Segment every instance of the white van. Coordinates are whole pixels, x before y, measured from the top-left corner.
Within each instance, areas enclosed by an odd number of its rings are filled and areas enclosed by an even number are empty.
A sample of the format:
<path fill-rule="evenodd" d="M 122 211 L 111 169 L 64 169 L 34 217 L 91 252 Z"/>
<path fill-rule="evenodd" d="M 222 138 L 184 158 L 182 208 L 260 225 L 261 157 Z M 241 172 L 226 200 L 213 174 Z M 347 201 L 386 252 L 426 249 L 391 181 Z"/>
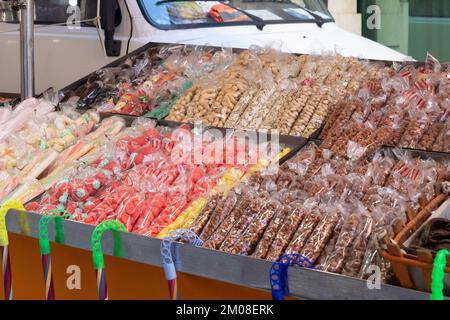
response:
<path fill-rule="evenodd" d="M 287 52 L 296 53 L 305 53 L 336 52 L 346 56 L 354 56 L 367 59 L 399 61 L 409 59 L 402 54 L 372 41 L 341 29 L 336 25 L 332 16 L 321 0 L 230 0 L 225 2 L 206 0 L 201 1 L 157 0 L 35 0 L 36 12 L 35 40 L 36 92 L 39 93 L 51 86 L 61 88 L 141 46 L 150 42 L 221 46 L 240 48 L 247 48 L 252 45 L 273 46 Z M 17 18 L 6 12 L 0 12 L 0 92 L 16 93 L 20 91 L 19 36 Z M 101 18 L 103 29 L 97 29 L 93 19 L 98 14 Z M 99 2 L 101 9 L 97 11 Z M 76 24 L 78 20 L 85 21 Z"/>

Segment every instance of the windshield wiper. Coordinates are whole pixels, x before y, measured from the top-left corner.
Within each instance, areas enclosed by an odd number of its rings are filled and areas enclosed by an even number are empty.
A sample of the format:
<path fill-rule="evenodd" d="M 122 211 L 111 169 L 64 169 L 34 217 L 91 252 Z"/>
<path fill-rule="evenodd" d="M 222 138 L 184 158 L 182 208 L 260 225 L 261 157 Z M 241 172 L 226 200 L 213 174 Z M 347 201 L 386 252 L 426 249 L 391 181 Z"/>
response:
<path fill-rule="evenodd" d="M 280 3 L 288 3 L 302 9 L 308 13 L 314 18 L 314 22 L 321 28 L 323 24 L 327 22 L 325 19 L 311 10 L 305 7 L 303 7 L 299 5 L 291 0 L 280 0 L 282 1 L 276 0 L 242 0 L 244 3 L 249 2 L 261 2 Z"/>
<path fill-rule="evenodd" d="M 194 1 L 210 2 L 212 1 L 220 3 L 229 7 L 236 10 L 236 11 L 240 12 L 252 20 L 257 28 L 262 31 L 265 26 L 264 20 L 254 15 L 232 5 L 223 1 L 217 0 L 160 0 L 155 3 L 156 6 L 161 5 L 166 3 L 179 2 L 196 2 Z"/>
<path fill-rule="evenodd" d="M 315 22 L 321 29 L 323 25 L 326 22 L 324 18 L 314 12 L 309 9 L 308 9 L 305 7 L 299 7 L 309 13 L 314 19 Z M 291 3 L 293 2 L 291 1 L 290 1 Z"/>

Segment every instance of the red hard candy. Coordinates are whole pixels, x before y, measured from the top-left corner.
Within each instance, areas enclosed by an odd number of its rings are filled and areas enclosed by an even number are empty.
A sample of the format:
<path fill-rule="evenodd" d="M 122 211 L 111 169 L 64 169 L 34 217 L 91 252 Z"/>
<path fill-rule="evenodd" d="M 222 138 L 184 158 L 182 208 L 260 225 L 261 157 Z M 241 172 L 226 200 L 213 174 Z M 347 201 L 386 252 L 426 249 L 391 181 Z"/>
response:
<path fill-rule="evenodd" d="M 25 204 L 25 209 L 26 207 L 27 211 L 34 212 L 38 212 L 39 208 L 41 207 L 39 203 L 37 202 L 31 202 L 26 205 Z"/>
<path fill-rule="evenodd" d="M 45 214 L 50 211 L 52 210 L 56 210 L 58 206 L 50 204 L 46 204 L 46 205 L 41 206 L 39 210 L 40 215 L 41 214 Z"/>
<path fill-rule="evenodd" d="M 157 129 L 153 128 L 150 129 L 148 129 L 144 132 L 144 136 L 145 136 L 150 139 L 160 138 L 160 134 Z"/>
<path fill-rule="evenodd" d="M 69 201 L 67 204 L 66 209 L 67 212 L 71 214 L 74 214 L 77 208 L 77 203 L 73 201 Z"/>
<path fill-rule="evenodd" d="M 195 167 L 192 172 L 192 174 L 191 179 L 195 182 L 204 177 L 205 173 L 203 169 L 199 167 Z"/>

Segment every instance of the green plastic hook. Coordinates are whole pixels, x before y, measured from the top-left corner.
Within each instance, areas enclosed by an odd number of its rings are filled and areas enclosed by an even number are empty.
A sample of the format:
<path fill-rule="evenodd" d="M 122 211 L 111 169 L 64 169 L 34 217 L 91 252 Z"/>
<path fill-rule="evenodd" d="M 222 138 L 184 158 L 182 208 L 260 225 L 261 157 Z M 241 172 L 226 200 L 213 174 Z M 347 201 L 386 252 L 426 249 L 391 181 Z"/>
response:
<path fill-rule="evenodd" d="M 97 269 L 104 268 L 104 259 L 101 244 L 102 237 L 105 231 L 112 230 L 114 239 L 114 256 L 118 257 L 122 256 L 122 251 L 121 240 L 119 231 L 127 232 L 127 230 L 123 224 L 115 220 L 107 220 L 99 224 L 94 230 L 91 237 L 91 242 L 93 257 L 94 268 Z"/>
<path fill-rule="evenodd" d="M 447 262 L 446 258 L 449 253 L 449 251 L 445 249 L 441 249 L 443 250 L 438 251 L 434 260 L 434 264 L 432 272 L 431 297 L 430 295 L 430 300 L 444 300 L 443 290 L 444 288 L 444 283 L 445 269 Z"/>
<path fill-rule="evenodd" d="M 54 220 L 55 224 L 55 242 L 62 244 L 65 242 L 64 236 L 64 232 L 62 222 L 63 219 L 71 218 L 74 216 L 67 211 L 58 209 L 54 209 L 49 211 L 44 215 L 40 219 L 38 227 L 39 233 L 39 243 L 41 254 L 50 254 L 50 242 L 48 232 L 48 226 L 50 221 Z"/>

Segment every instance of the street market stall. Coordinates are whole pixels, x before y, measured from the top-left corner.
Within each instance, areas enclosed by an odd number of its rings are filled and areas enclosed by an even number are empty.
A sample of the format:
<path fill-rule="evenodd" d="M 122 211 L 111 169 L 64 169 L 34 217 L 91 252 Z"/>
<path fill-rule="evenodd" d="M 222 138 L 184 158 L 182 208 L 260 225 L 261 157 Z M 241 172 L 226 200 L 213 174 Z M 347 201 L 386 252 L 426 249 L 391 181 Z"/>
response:
<path fill-rule="evenodd" d="M 10 241 L 11 262 L 4 283 L 15 284 L 14 295 L 24 298 L 102 298 L 177 298 L 179 289 L 181 298 L 267 298 L 284 296 L 309 299 L 428 299 L 431 287 L 434 257 L 444 246 L 429 246 L 432 235 L 420 242 L 409 239 L 412 233 L 438 215 L 443 218 L 450 208 L 449 66 L 429 56 L 424 64 L 365 61 L 336 55 L 298 56 L 256 47 L 247 50 L 150 44 L 56 93 L 51 91 L 38 99 L 25 100 L 12 111 L 2 126 L 0 190 Z M 67 290 L 65 269 L 70 265 L 80 266 L 83 274 L 83 290 Z M 105 234 L 105 253 L 118 256 L 104 260 L 99 243 L 104 230 L 114 230 Z M 42 220 L 55 221 L 55 232 L 43 232 Z M 27 294 L 25 279 L 43 289 Z M 50 245 L 42 246 L 43 239 L 58 242 L 50 259 Z M 94 268 L 90 265 L 88 249 L 94 252 Z M 39 264 L 39 251 L 42 255 L 45 282 Z M 289 284 L 276 282 L 281 275 Z M 10 205 L 20 201 L 25 208 Z M 33 254 L 25 264 L 25 253 Z"/>

